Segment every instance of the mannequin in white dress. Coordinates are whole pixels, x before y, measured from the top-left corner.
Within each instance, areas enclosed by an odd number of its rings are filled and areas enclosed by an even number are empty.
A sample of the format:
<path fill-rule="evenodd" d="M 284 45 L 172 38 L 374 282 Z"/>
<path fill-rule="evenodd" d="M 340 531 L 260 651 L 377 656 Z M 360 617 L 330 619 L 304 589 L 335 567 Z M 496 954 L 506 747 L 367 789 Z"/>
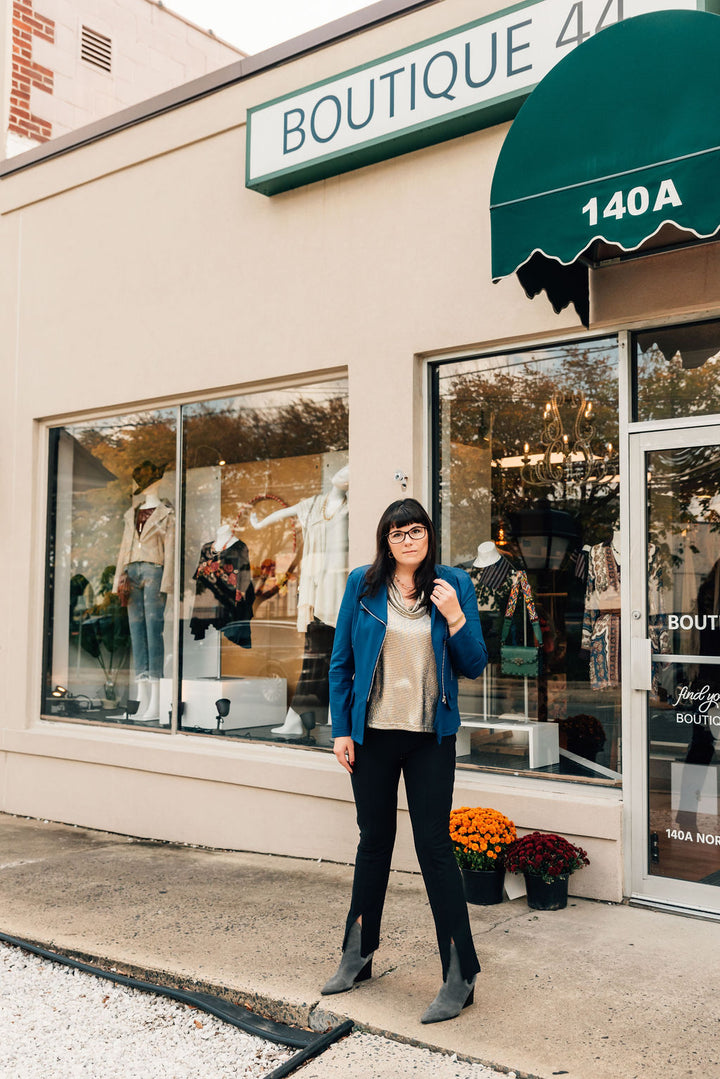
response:
<path fill-rule="evenodd" d="M 258 530 L 296 516 L 303 530 L 304 545 L 299 582 L 297 627 L 300 632 L 311 634 L 320 627 L 334 629 L 347 578 L 349 466 L 345 466 L 331 477 L 330 488 L 326 493 L 309 497 L 294 505 L 274 512 L 260 520 L 253 512 L 250 517 L 250 525 Z M 291 704 L 281 727 L 273 728 L 272 733 L 293 737 L 302 736 L 304 729 L 300 715 Z"/>

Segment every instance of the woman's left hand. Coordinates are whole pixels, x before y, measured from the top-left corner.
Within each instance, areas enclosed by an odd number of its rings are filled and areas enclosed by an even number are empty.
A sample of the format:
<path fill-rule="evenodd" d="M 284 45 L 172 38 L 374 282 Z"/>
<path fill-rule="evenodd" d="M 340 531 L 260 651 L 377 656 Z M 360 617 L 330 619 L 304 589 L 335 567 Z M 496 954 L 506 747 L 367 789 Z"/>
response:
<path fill-rule="evenodd" d="M 434 582 L 434 587 L 430 597 L 432 602 L 449 623 L 459 622 L 453 629 L 460 629 L 460 621 L 463 617 L 463 612 L 456 591 L 449 582 L 441 578 L 437 578 Z"/>

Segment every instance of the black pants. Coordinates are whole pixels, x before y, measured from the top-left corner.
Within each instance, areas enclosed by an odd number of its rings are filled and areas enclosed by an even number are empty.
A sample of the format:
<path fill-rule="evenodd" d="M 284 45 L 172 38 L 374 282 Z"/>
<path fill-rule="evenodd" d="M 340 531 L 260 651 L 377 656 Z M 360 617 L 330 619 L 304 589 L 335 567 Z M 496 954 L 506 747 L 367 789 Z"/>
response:
<path fill-rule="evenodd" d="M 455 767 L 455 737 L 446 737 L 438 744 L 435 734 L 367 729 L 364 744 L 355 746 L 355 762 L 352 779 L 360 837 L 356 859 L 351 905 L 344 939 L 357 918 L 362 918 L 361 954 L 367 955 L 378 947 L 381 921 L 396 831 L 398 784 L 403 772 L 415 846 L 435 924 L 444 980 L 447 975 L 451 941 L 455 941 L 463 976 L 467 981 L 480 969 L 472 938 L 460 871 L 456 863 L 449 835 L 449 816 L 451 809 Z"/>

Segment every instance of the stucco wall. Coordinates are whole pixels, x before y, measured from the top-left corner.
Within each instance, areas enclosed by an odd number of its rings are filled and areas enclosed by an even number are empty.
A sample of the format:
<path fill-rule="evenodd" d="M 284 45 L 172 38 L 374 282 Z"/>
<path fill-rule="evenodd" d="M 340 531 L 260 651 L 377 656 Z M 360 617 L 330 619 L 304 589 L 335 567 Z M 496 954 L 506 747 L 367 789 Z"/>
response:
<path fill-rule="evenodd" d="M 396 467 L 409 473 L 409 493 L 427 496 L 427 408 L 424 396 L 424 356 L 579 333 L 574 314 L 555 315 L 543 297 L 530 303 L 514 277 L 494 286 L 490 280 L 489 185 L 506 127 L 494 128 L 269 199 L 244 188 L 246 108 L 477 17 L 475 3 L 447 0 L 348 39 L 142 124 L 7 178 L 0 185 L 0 356 L 5 392 L 0 402 L 2 473 L 1 587 L 8 615 L 0 627 L 5 698 L 0 713 L 0 809 L 138 835 L 347 861 L 354 855 L 355 830 L 349 783 L 328 753 L 39 722 L 46 481 L 45 424 L 115 410 L 269 384 L 294 377 L 348 371 L 350 392 L 351 564 L 367 561 L 378 513 L 400 492 L 393 476 Z M 524 828 L 554 829 L 575 838 L 591 852 L 592 867 L 572 880 L 577 893 L 618 900 L 622 895 L 622 809 L 619 791 L 598 786 L 459 771 L 455 803 L 495 805 Z M 396 865 L 415 867 L 407 821 L 402 820 Z M 642 310 L 642 283 L 628 277 L 623 313 Z"/>

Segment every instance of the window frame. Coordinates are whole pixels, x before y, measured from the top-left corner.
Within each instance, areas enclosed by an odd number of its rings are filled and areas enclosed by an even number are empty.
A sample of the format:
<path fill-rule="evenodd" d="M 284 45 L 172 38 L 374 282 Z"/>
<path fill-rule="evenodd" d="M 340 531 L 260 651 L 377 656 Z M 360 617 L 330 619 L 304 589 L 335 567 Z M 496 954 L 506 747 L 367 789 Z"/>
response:
<path fill-rule="evenodd" d="M 428 420 L 427 468 L 430 515 L 436 531 L 439 561 L 443 561 L 443 544 L 440 475 L 441 470 L 440 375 L 442 368 L 454 364 L 552 348 L 570 347 L 605 338 L 616 339 L 618 352 L 618 434 L 620 486 L 619 495 L 619 510 L 621 523 L 628 519 L 627 466 L 626 435 L 631 423 L 632 365 L 630 357 L 630 331 L 610 326 L 575 334 L 562 334 L 534 337 L 515 342 L 504 341 L 498 345 L 488 342 L 474 349 L 446 350 L 425 358 L 426 372 L 425 382 Z M 623 754 L 620 779 L 538 772 L 525 767 L 509 768 L 458 760 L 457 769 L 499 776 L 514 776 L 546 783 L 573 784 L 622 791 L 627 770 Z M 621 685 L 621 738 L 623 733 L 625 712 L 624 691 Z M 624 625 L 621 635 L 622 661 L 625 665 L 626 634 Z M 649 321 L 648 328 L 657 324 Z M 639 325 L 632 330 L 644 328 Z"/>
<path fill-rule="evenodd" d="M 43 590 L 39 627 L 41 646 L 38 651 L 39 669 L 35 669 L 38 703 L 35 713 L 42 725 L 64 723 L 105 731 L 112 730 L 214 739 L 218 736 L 212 731 L 184 730 L 179 724 L 182 687 L 180 645 L 182 629 L 181 593 L 186 510 L 184 472 L 184 408 L 191 405 L 216 402 L 231 397 L 248 397 L 345 381 L 349 415 L 349 374 L 346 367 L 334 367 L 321 372 L 305 373 L 273 380 L 215 388 L 158 399 L 114 405 L 39 421 L 44 455 L 44 549 L 38 554 L 42 561 L 41 577 Z M 58 514 L 58 453 L 61 432 L 76 425 L 98 423 L 135 412 L 151 413 L 159 410 L 174 413 L 175 433 L 175 480 L 174 503 L 176 516 L 172 608 L 172 666 L 168 676 L 172 682 L 171 696 L 172 706 L 169 724 L 144 727 L 137 724 L 76 716 L 50 715 L 45 706 L 48 694 L 45 679 L 53 664 L 54 616 L 54 599 L 56 564 L 55 549 Z M 252 739 L 251 744 L 328 751 L 325 746 L 298 746 L 275 740 Z M 223 740 L 239 745 L 246 740 L 231 738 Z"/>

